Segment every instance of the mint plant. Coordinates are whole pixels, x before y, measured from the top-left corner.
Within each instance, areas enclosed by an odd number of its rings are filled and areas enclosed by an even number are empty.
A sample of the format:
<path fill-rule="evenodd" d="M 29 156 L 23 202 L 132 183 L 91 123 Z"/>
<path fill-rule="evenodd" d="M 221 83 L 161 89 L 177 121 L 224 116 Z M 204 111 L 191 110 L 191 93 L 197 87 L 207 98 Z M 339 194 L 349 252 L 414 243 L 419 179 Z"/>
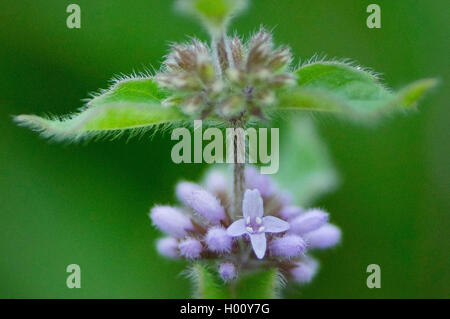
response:
<path fill-rule="evenodd" d="M 232 17 L 245 9 L 247 2 L 243 0 L 177 0 L 178 9 L 195 17 L 206 27 L 212 39 L 208 44 L 194 38 L 187 43 L 173 44 L 159 71 L 152 75 L 144 74 L 115 79 L 110 87 L 93 96 L 82 109 L 70 115 L 49 118 L 32 115 L 21 115 L 14 117 L 17 123 L 37 131 L 45 137 L 61 141 L 78 141 L 89 138 L 121 134 L 125 132 L 136 133 L 157 128 L 187 126 L 200 119 L 210 126 L 242 128 L 269 122 L 279 114 L 309 112 L 326 112 L 358 122 L 365 123 L 382 119 L 385 114 L 413 109 L 421 97 L 437 83 L 434 79 L 418 80 L 395 92 L 383 85 L 374 72 L 347 62 L 312 59 L 296 68 L 292 64 L 292 54 L 287 46 L 277 47 L 273 44 L 272 34 L 263 28 L 244 42 L 239 36 L 228 36 L 227 31 Z M 319 208 L 305 209 L 295 204 L 295 197 L 301 197 L 302 204 L 308 204 L 335 181 L 331 174 L 321 175 L 322 184 L 314 184 L 312 179 L 304 178 L 304 184 L 314 185 L 290 196 L 267 176 L 261 175 L 252 167 L 238 161 L 242 151 L 239 136 L 234 136 L 233 180 L 217 171 L 211 171 L 204 186 L 188 182 L 179 183 L 175 191 L 182 207 L 156 206 L 151 209 L 150 216 L 154 225 L 168 236 L 157 241 L 157 250 L 168 258 L 184 258 L 194 262 L 188 272 L 195 286 L 194 296 L 204 298 L 244 297 L 253 298 L 269 298 L 278 296 L 282 284 L 287 280 L 303 283 L 309 282 L 317 271 L 319 263 L 309 254 L 311 250 L 329 248 L 339 243 L 341 236 L 340 228 L 328 222 L 329 214 Z M 315 136 L 301 151 L 308 151 L 310 162 L 304 167 L 303 176 L 311 176 L 317 165 L 329 165 L 325 154 Z M 292 127 L 297 133 L 288 137 L 294 145 L 297 140 L 308 139 L 313 128 L 311 122 L 303 118 Z M 295 180 L 298 165 L 286 156 L 290 171 L 286 180 Z M 286 183 L 293 192 L 300 187 L 292 183 Z"/>

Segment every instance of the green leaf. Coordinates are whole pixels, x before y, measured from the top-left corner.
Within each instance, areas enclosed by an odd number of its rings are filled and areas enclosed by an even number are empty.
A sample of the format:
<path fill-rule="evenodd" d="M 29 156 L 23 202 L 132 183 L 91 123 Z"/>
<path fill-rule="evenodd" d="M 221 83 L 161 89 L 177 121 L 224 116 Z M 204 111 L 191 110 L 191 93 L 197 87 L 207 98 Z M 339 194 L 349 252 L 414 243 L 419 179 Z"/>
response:
<path fill-rule="evenodd" d="M 209 28 L 213 28 L 213 32 L 222 30 L 227 23 L 230 17 L 245 8 L 248 0 L 179 0 L 178 3 L 179 8 L 200 18 Z"/>
<path fill-rule="evenodd" d="M 283 284 L 283 280 L 281 276 L 276 269 L 267 269 L 269 270 L 260 271 L 243 275 L 240 278 L 235 284 L 236 285 L 230 289 L 234 292 L 232 297 L 242 299 L 271 299 L 279 297 L 279 291 Z"/>
<path fill-rule="evenodd" d="M 176 107 L 163 107 L 161 101 L 165 95 L 151 78 L 129 78 L 117 82 L 109 89 L 104 91 L 99 95 L 95 97 L 83 108 L 78 112 L 67 116 L 48 118 L 31 115 L 19 115 L 14 118 L 19 125 L 29 127 L 39 132 L 45 137 L 61 140 L 75 141 L 86 138 L 113 133 L 119 134 L 124 130 L 136 130 L 141 131 L 158 125 L 175 123 L 186 118 Z"/>
<path fill-rule="evenodd" d="M 412 107 L 416 106 L 417 102 L 420 98 L 426 94 L 426 92 L 436 86 L 439 82 L 435 79 L 423 79 L 414 82 L 408 85 L 399 91 L 395 96 L 394 101 L 391 103 L 400 105 L 404 107 Z"/>
<path fill-rule="evenodd" d="M 279 100 L 279 110 L 298 110 L 328 112 L 339 112 L 348 107 L 345 103 L 334 96 L 324 91 L 300 87 L 294 87 L 280 93 L 278 100 Z"/>
<path fill-rule="evenodd" d="M 199 299 L 221 299 L 230 298 L 228 292 L 228 288 L 225 284 L 221 283 L 217 277 L 204 265 L 198 263 L 193 265 L 189 268 L 187 273 L 193 285 L 193 297 Z"/>
<path fill-rule="evenodd" d="M 420 98 L 430 89 L 437 85 L 437 79 L 425 79 L 417 81 L 405 87 L 397 93 L 392 92 L 380 83 L 376 75 L 359 67 L 354 67 L 344 63 L 334 62 L 317 62 L 303 66 L 297 72 L 297 86 L 280 93 L 279 100 L 279 109 L 293 109 L 319 111 L 338 112 L 358 118 L 366 118 L 373 117 L 397 110 L 409 108 L 415 106 Z"/>
<path fill-rule="evenodd" d="M 316 199 L 322 195 L 334 190 L 338 186 L 339 180 L 338 174 L 334 166 L 326 145 L 322 141 L 319 135 L 312 119 L 307 116 L 296 116 L 288 122 L 288 127 L 284 130 L 281 138 L 279 171 L 275 176 L 278 182 L 283 188 L 288 189 L 293 193 L 295 202 L 300 205 L 305 207 L 313 204 Z M 294 173 L 295 178 L 292 177 Z"/>
<path fill-rule="evenodd" d="M 196 10 L 201 14 L 209 19 L 213 23 L 221 25 L 231 11 L 231 5 L 228 1 L 222 0 L 196 0 L 194 5 Z"/>

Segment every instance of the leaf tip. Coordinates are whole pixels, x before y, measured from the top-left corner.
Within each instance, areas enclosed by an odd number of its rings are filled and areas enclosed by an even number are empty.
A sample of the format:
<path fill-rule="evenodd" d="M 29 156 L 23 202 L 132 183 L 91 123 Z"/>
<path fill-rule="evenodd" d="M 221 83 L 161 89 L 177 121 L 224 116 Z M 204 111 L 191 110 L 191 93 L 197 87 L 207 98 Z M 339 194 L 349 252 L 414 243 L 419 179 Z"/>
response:
<path fill-rule="evenodd" d="M 13 120 L 17 125 L 30 128 L 31 129 L 37 131 L 41 131 L 46 129 L 48 125 L 47 124 L 47 120 L 41 117 L 34 115 L 24 114 L 19 115 L 13 116 Z"/>
<path fill-rule="evenodd" d="M 440 82 L 438 78 L 426 78 L 424 79 L 418 80 L 408 85 L 404 88 L 398 93 L 398 98 L 404 106 L 404 107 L 409 108 L 417 106 L 418 101 L 430 91 L 438 86 Z"/>

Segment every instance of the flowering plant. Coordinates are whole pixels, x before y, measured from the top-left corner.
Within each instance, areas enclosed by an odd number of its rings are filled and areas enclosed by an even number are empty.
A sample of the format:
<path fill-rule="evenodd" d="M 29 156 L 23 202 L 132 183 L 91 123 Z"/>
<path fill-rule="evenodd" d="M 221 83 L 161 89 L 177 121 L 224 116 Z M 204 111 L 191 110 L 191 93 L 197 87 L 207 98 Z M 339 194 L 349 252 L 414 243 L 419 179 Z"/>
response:
<path fill-rule="evenodd" d="M 189 43 L 173 44 L 159 72 L 117 78 L 109 88 L 95 95 L 76 113 L 62 117 L 47 118 L 34 115 L 20 115 L 14 118 L 20 124 L 40 132 L 43 136 L 59 140 L 73 141 L 129 131 L 133 134 L 162 126 L 178 127 L 188 125 L 194 120 L 202 119 L 209 125 L 243 128 L 255 123 L 268 122 L 279 113 L 327 112 L 359 122 L 374 121 L 391 112 L 412 109 L 425 92 L 436 85 L 435 79 L 418 80 L 396 92 L 385 87 L 374 72 L 346 62 L 313 59 L 294 68 L 289 48 L 274 46 L 271 33 L 262 28 L 246 42 L 238 36 L 228 37 L 227 30 L 232 17 L 243 10 L 248 3 L 244 0 L 178 0 L 178 7 L 201 21 L 211 35 L 210 45 L 194 38 Z M 305 283 L 311 280 L 318 268 L 318 262 L 309 255 L 310 250 L 332 247 L 341 240 L 340 228 L 328 223 L 328 214 L 320 209 L 305 209 L 299 206 L 268 177 L 236 160 L 246 151 L 238 147 L 239 140 L 236 135 L 234 142 L 233 180 L 229 181 L 217 172 L 211 172 L 203 187 L 186 181 L 177 185 L 176 194 L 183 207 L 156 206 L 151 209 L 150 216 L 155 226 L 169 236 L 158 240 L 157 249 L 162 255 L 172 258 L 184 258 L 195 261 L 189 272 L 196 286 L 196 296 L 208 298 L 223 297 L 244 297 L 263 298 L 276 296 L 277 289 L 284 279 Z M 322 160 L 326 157 L 316 141 L 311 143 L 313 162 L 326 165 Z M 328 179 L 302 195 L 312 199 L 332 182 Z M 308 120 L 302 119 L 295 128 L 304 139 L 309 137 L 302 129 L 312 127 Z M 289 172 L 292 181 L 298 173 L 293 165 Z M 216 264 L 217 272 L 210 272 L 211 261 Z"/>
<path fill-rule="evenodd" d="M 233 282 L 241 273 L 248 274 L 263 269 L 269 269 L 269 273 L 263 272 L 257 276 L 270 281 L 264 283 L 276 288 L 282 284 L 281 278 L 287 278 L 299 283 L 307 283 L 312 279 L 318 269 L 318 262 L 306 253 L 310 250 L 330 248 L 340 242 L 341 234 L 340 229 L 329 223 L 327 213 L 319 209 L 304 210 L 292 203 L 288 193 L 280 191 L 268 176 L 259 174 L 255 168 L 247 167 L 245 172 L 246 188 L 242 204 L 242 216 L 232 217 L 230 187 L 225 175 L 219 171 L 213 169 L 207 176 L 204 187 L 190 182 L 180 182 L 176 188 L 176 195 L 183 207 L 155 206 L 151 211 L 150 216 L 154 224 L 169 237 L 158 239 L 157 248 L 160 254 L 172 259 L 183 258 L 194 261 L 202 260 L 213 261 L 216 265 L 219 276 L 225 283 Z M 190 270 L 190 275 L 198 280 L 209 270 L 197 262 Z M 217 295 L 237 297 L 243 293 L 230 287 L 215 290 Z M 266 297 L 275 297 L 276 289 L 266 290 Z M 212 297 L 199 289 L 197 295 L 207 297 Z"/>

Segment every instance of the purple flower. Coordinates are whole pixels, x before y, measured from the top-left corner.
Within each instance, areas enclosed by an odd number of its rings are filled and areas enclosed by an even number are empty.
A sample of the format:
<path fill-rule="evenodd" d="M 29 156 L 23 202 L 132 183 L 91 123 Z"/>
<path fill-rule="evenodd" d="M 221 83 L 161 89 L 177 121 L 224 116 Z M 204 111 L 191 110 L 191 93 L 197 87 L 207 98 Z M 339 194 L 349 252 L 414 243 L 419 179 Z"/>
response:
<path fill-rule="evenodd" d="M 264 212 L 263 201 L 259 191 L 257 189 L 251 190 L 247 189 L 244 194 L 243 207 L 243 218 L 236 221 L 228 227 L 227 232 L 229 236 L 236 237 L 241 236 L 245 234 L 249 235 L 252 247 L 258 259 L 262 259 L 264 257 L 266 250 L 267 242 L 265 233 L 276 233 L 283 232 L 289 229 L 289 223 L 273 216 L 267 216 L 263 217 Z"/>
<path fill-rule="evenodd" d="M 189 259 L 192 259 L 199 258 L 201 253 L 203 249 L 201 242 L 193 238 L 187 238 L 181 242 L 180 243 L 178 247 L 181 255 Z"/>
<path fill-rule="evenodd" d="M 213 195 L 207 191 L 203 189 L 198 189 L 190 192 L 186 197 L 186 205 L 193 209 L 197 213 L 208 220 L 215 224 L 220 224 L 220 222 L 226 218 L 225 210 L 224 209 L 217 198 Z"/>
<path fill-rule="evenodd" d="M 334 225 L 330 224 L 326 224 L 318 229 L 311 232 L 306 233 L 303 237 L 307 241 L 309 248 L 316 248 L 323 249 L 328 248 L 334 246 L 340 242 L 341 238 L 341 232 L 339 228 Z"/>
<path fill-rule="evenodd" d="M 317 272 L 319 267 L 319 263 L 314 259 L 310 257 L 305 257 L 300 261 L 295 263 L 295 267 L 290 270 L 290 273 L 293 278 L 296 282 L 303 283 L 309 283 L 315 275 Z"/>
<path fill-rule="evenodd" d="M 275 186 L 273 182 L 269 176 L 260 174 L 259 173 L 256 168 L 250 166 L 245 169 L 245 173 L 246 189 L 257 189 L 262 197 L 266 198 L 272 195 L 275 191 Z"/>
<path fill-rule="evenodd" d="M 282 218 L 288 220 L 292 219 L 298 216 L 303 213 L 303 211 L 300 207 L 296 206 L 288 205 L 290 206 L 285 206 L 281 209 L 279 213 Z"/>
<path fill-rule="evenodd" d="M 187 206 L 188 204 L 188 200 L 191 196 L 192 192 L 203 189 L 200 186 L 194 183 L 188 182 L 179 182 L 176 187 L 176 195 L 179 200 L 185 205 Z"/>
<path fill-rule="evenodd" d="M 220 194 L 221 193 L 226 193 L 228 189 L 227 179 L 226 179 L 225 175 L 220 172 L 215 171 L 211 171 L 207 176 L 205 182 L 206 189 L 210 192 L 216 195 Z"/>
<path fill-rule="evenodd" d="M 275 256 L 294 257 L 301 255 L 306 249 L 306 242 L 300 236 L 291 234 L 287 234 L 287 235 L 273 239 L 270 244 L 270 253 Z"/>
<path fill-rule="evenodd" d="M 260 174 L 254 167 L 247 167 L 245 173 L 247 178 L 245 190 L 241 206 L 243 216 L 236 220 L 229 218 L 234 215 L 233 194 L 230 180 L 221 171 L 212 171 L 206 177 L 203 185 L 187 182 L 180 182 L 176 188 L 176 194 L 183 207 L 155 206 L 150 213 L 153 224 L 169 236 L 158 240 L 156 246 L 157 250 L 163 257 L 188 259 L 192 262 L 204 258 L 216 262 L 218 275 L 226 282 L 236 279 L 239 274 L 255 269 L 269 266 L 278 268 L 281 273 L 294 281 L 302 283 L 309 282 L 317 271 L 319 263 L 308 256 L 308 250 L 330 248 L 341 241 L 341 232 L 339 228 L 328 223 L 328 213 L 319 209 L 310 209 L 306 210 L 294 205 L 289 193 L 279 189 L 269 176 Z M 237 244 L 232 237 L 245 237 Z"/>
<path fill-rule="evenodd" d="M 294 233 L 302 235 L 308 232 L 313 231 L 319 228 L 323 225 L 328 221 L 328 214 L 320 209 L 311 209 L 302 214 L 301 214 L 290 221 L 290 231 Z"/>
<path fill-rule="evenodd" d="M 236 279 L 237 272 L 236 274 L 236 269 L 235 265 L 229 262 L 224 262 L 219 265 L 219 269 L 218 272 L 221 278 L 226 282 L 234 279 L 235 277 Z"/>
<path fill-rule="evenodd" d="M 220 253 L 225 252 L 229 252 L 232 247 L 232 239 L 226 232 L 225 228 L 221 227 L 214 227 L 209 229 L 205 237 L 205 241 L 209 249 L 212 251 Z"/>
<path fill-rule="evenodd" d="M 178 250 L 178 243 L 176 239 L 172 237 L 166 237 L 158 240 L 156 244 L 157 250 L 160 254 L 166 257 L 171 258 L 177 258 L 179 257 Z"/>
<path fill-rule="evenodd" d="M 151 210 L 150 217 L 155 225 L 164 232 L 176 238 L 180 238 L 188 235 L 188 230 L 195 230 L 190 219 L 179 210 L 175 208 L 168 206 L 156 206 Z"/>

